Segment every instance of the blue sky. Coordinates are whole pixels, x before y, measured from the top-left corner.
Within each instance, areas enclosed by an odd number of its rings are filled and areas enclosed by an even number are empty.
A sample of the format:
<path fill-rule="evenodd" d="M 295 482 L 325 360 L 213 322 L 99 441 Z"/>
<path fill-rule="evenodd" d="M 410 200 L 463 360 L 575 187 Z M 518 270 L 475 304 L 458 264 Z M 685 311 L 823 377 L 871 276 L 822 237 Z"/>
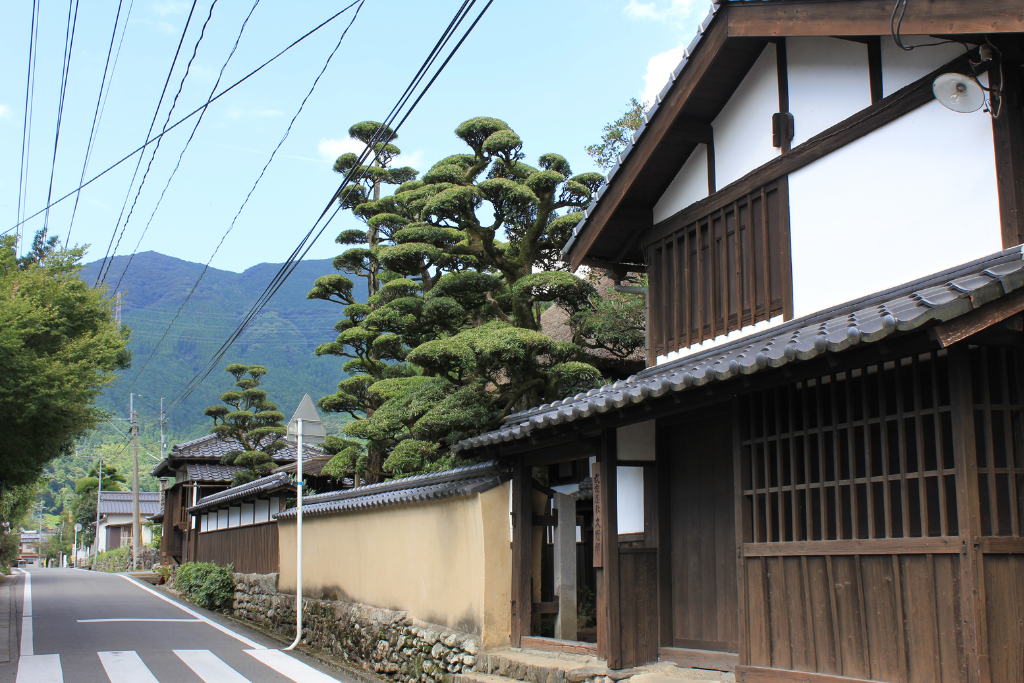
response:
<path fill-rule="evenodd" d="M 695 0 L 497 0 L 399 133 L 402 162 L 424 172 L 435 160 L 466 149 L 451 132 L 460 122 L 480 114 L 504 119 L 524 138 L 527 162 L 548 151 L 566 155 L 576 172 L 595 170 L 583 147 L 598 140 L 603 125 L 621 114 L 630 98 L 658 93 L 709 7 Z M 212 265 L 237 272 L 260 262 L 283 262 L 318 215 L 341 178 L 330 170 L 334 157 L 352 147 L 345 131 L 353 122 L 384 118 L 460 4 L 455 0 L 368 0 L 283 146 Z M 210 107 L 160 205 L 153 210 L 192 128 L 188 123 L 165 136 L 117 252 L 152 250 L 191 261 L 207 261 L 350 19 L 349 12 Z M 135 0 L 89 163 L 88 179 L 142 143 L 192 3 L 175 0 Z M 53 181 L 56 198 L 78 186 L 117 4 L 116 0 L 81 0 Z M 0 5 L 0 175 L 0 232 L 16 223 L 31 1 L 20 0 Z M 44 207 L 50 181 L 68 4 L 47 1 L 41 13 L 25 215 Z M 221 81 L 222 89 L 341 8 L 348 1 L 261 0 Z M 253 0 L 218 0 L 171 121 L 205 102 Z M 139 182 L 128 192 L 134 158 L 81 192 L 71 242 L 91 244 L 86 260 L 102 258 L 126 199 L 130 208 Z M 156 127 L 162 125 L 212 0 L 199 0 Z M 354 219 L 340 214 L 307 258 L 330 258 L 339 252 L 332 238 L 345 227 L 355 227 Z M 49 234 L 67 236 L 73 198 L 50 210 Z M 43 226 L 41 216 L 27 224 L 28 235 Z"/>

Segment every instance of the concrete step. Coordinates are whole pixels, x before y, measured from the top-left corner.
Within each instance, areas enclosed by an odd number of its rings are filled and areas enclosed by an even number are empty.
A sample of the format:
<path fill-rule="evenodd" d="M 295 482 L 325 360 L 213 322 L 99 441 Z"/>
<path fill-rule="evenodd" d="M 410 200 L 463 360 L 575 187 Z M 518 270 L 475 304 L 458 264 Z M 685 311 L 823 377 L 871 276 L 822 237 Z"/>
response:
<path fill-rule="evenodd" d="M 506 649 L 478 654 L 473 671 L 463 672 L 456 683 L 511 683 L 516 680 L 525 683 L 620 683 L 689 683 L 697 681 L 719 681 L 723 683 L 734 683 L 735 677 L 733 673 L 679 667 L 669 662 L 660 662 L 632 669 L 611 670 L 607 668 L 604 661 L 583 655 L 530 650 Z"/>

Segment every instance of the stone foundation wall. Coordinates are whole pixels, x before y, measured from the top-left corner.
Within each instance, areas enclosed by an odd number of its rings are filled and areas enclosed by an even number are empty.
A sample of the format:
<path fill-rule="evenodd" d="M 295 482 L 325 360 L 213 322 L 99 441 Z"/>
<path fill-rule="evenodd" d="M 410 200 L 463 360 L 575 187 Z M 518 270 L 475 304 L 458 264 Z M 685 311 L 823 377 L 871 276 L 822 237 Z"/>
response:
<path fill-rule="evenodd" d="M 92 567 L 93 571 L 114 572 L 126 572 L 131 570 L 131 552 L 129 547 L 123 546 L 120 550 L 101 553 L 93 560 Z M 160 564 L 159 550 L 144 546 L 140 551 L 140 569 L 146 570 Z"/>
<path fill-rule="evenodd" d="M 450 675 L 471 670 L 480 650 L 480 637 L 413 620 L 407 613 L 338 601 L 303 599 L 303 642 L 350 664 L 402 683 L 440 683 Z M 277 574 L 236 574 L 234 576 L 235 586 L 234 616 L 293 638 L 295 634 L 295 596 L 277 593 Z"/>

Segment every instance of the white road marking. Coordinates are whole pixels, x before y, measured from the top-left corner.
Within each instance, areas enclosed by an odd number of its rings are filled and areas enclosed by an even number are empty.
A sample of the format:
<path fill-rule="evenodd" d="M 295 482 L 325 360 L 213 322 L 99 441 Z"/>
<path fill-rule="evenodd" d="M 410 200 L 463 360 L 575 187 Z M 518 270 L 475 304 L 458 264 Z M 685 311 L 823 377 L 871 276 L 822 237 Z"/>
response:
<path fill-rule="evenodd" d="M 50 655 L 22 655 L 18 661 L 18 669 L 16 683 L 63 683 L 62 667 L 60 661 L 60 655 L 52 654 Z"/>
<path fill-rule="evenodd" d="M 20 646 L 20 654 L 22 657 L 34 655 L 33 627 L 33 612 L 31 586 L 31 575 L 26 571 L 24 572 L 25 582 L 24 587 L 22 628 Z"/>
<path fill-rule="evenodd" d="M 110 651 L 97 653 L 111 683 L 160 683 L 148 668 L 135 651 Z"/>
<path fill-rule="evenodd" d="M 292 657 L 280 650 L 270 649 L 245 650 L 245 652 L 289 679 L 298 683 L 337 683 L 337 679 L 327 675 Z"/>
<path fill-rule="evenodd" d="M 141 589 L 146 591 L 171 604 L 185 612 L 208 624 L 210 626 L 238 640 L 249 647 L 259 650 L 263 650 L 267 648 L 235 632 L 176 602 L 126 575 L 118 575 Z"/>
<path fill-rule="evenodd" d="M 193 618 L 103 618 L 98 618 L 96 619 L 80 619 L 76 621 L 80 623 L 121 622 L 170 622 L 193 623 L 204 623 L 202 620 Z"/>
<path fill-rule="evenodd" d="M 249 679 L 243 676 L 209 650 L 174 650 L 173 652 L 200 678 L 206 683 L 250 683 Z"/>

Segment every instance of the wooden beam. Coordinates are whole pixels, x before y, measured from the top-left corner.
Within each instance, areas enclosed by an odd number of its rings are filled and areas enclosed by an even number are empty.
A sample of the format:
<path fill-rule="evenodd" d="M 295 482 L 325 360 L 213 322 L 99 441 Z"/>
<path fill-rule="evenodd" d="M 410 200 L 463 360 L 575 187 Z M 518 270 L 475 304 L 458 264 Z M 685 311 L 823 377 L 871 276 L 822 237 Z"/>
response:
<path fill-rule="evenodd" d="M 597 648 L 595 644 L 591 643 L 534 636 L 522 637 L 522 648 L 527 649 L 585 655 L 597 657 Z"/>
<path fill-rule="evenodd" d="M 669 647 L 663 647 L 659 649 L 659 661 L 671 662 L 680 667 L 706 669 L 732 672 L 736 670 L 738 663 L 738 655 L 733 653 L 705 650 Z"/>
<path fill-rule="evenodd" d="M 1002 78 L 1002 102 L 999 107 L 999 117 L 992 120 L 1001 231 L 1003 248 L 1008 248 L 1024 242 L 1024 111 L 1022 107 L 1021 70 L 1014 61 L 1006 58 L 1001 68 L 990 72 L 993 87 L 998 87 Z"/>
<path fill-rule="evenodd" d="M 1024 310 L 1024 290 L 1018 290 L 978 309 L 933 328 L 932 334 L 941 347 L 945 348 L 1008 318 Z"/>
<path fill-rule="evenodd" d="M 732 8 L 723 8 L 712 22 L 683 72 L 672 88 L 637 145 L 631 151 L 623 165 L 616 174 L 593 214 L 589 216 L 583 232 L 579 235 L 569 254 L 570 265 L 574 269 L 578 267 L 589 249 L 617 209 L 634 182 L 678 117 L 684 105 L 725 44 L 727 37 L 727 23 L 720 19 L 722 12 Z"/>
<path fill-rule="evenodd" d="M 516 463 L 513 473 L 512 486 L 512 513 L 513 517 L 512 546 L 512 624 L 510 638 L 511 647 L 520 647 L 522 637 L 531 635 L 532 603 L 532 469 L 521 462 Z"/>
<path fill-rule="evenodd" d="M 846 0 L 842 2 L 798 1 L 739 3 L 730 5 L 727 19 L 729 37 L 826 36 L 889 36 L 894 0 Z M 909 2 L 901 27 L 902 35 L 935 35 L 1009 33 L 1024 31 L 1024 13 L 1018 0 L 929 0 L 929 2 Z"/>
<path fill-rule="evenodd" d="M 715 194 L 699 201 L 658 223 L 645 238 L 645 243 L 652 243 L 723 206 L 730 204 L 771 181 L 794 172 L 855 141 L 934 100 L 932 85 L 938 75 L 948 72 L 967 73 L 968 59 L 966 55 L 957 58 L 876 103 L 869 106 L 792 149 L 789 153 L 778 156 L 725 187 Z"/>
<path fill-rule="evenodd" d="M 683 142 L 706 143 L 713 141 L 713 128 L 711 124 L 685 119 L 680 119 L 675 121 L 669 130 L 667 135 L 674 141 Z"/>
<path fill-rule="evenodd" d="M 746 683 L 880 683 L 874 679 L 869 680 L 864 678 L 789 670 L 780 668 L 774 668 L 744 665 L 738 665 L 736 669 L 737 680 Z"/>
<path fill-rule="evenodd" d="M 928 537 L 923 538 L 867 539 L 808 541 L 761 543 L 743 543 L 743 557 L 810 556 L 919 554 L 944 554 L 961 553 L 962 545 L 959 537 Z"/>

